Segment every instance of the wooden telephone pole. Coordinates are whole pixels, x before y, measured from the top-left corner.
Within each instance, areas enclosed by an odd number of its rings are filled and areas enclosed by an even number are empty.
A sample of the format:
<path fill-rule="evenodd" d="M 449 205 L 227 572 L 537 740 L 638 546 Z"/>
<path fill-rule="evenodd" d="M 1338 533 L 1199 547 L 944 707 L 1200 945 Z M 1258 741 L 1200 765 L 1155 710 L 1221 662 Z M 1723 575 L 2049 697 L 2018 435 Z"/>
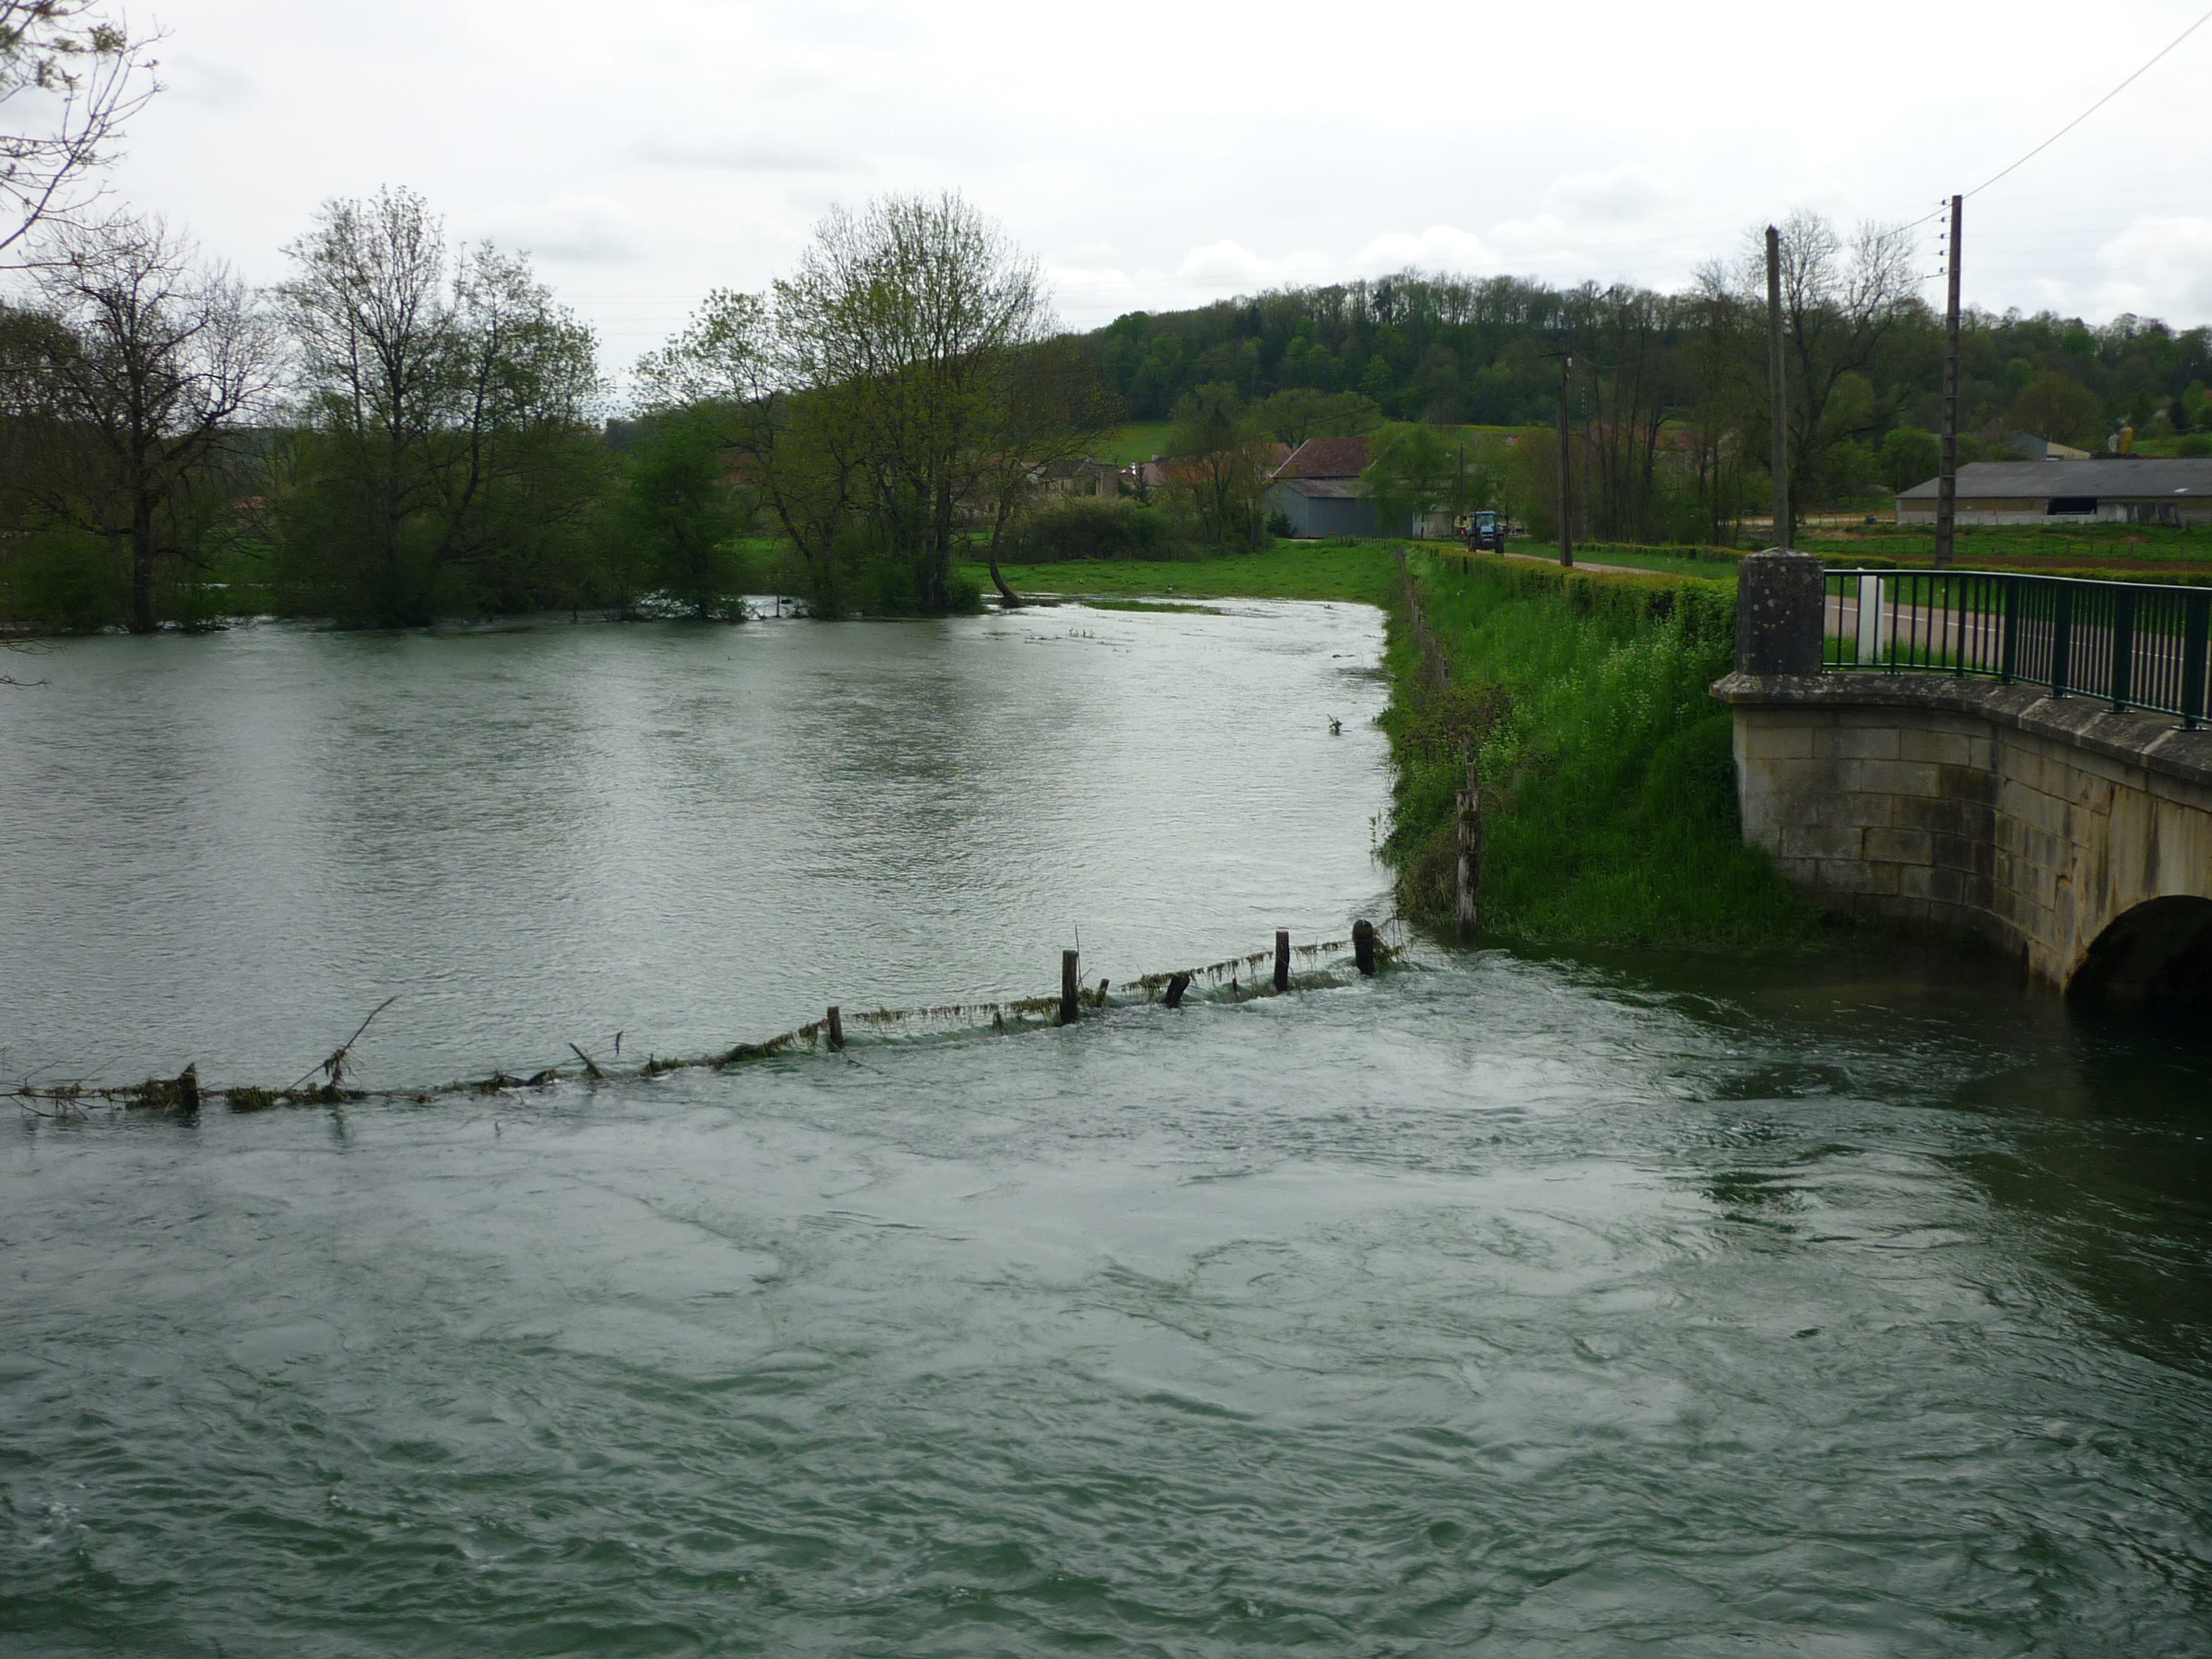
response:
<path fill-rule="evenodd" d="M 1568 379 L 1572 362 L 1571 353 L 1561 353 L 1556 418 L 1559 455 L 1559 517 L 1558 533 L 1561 568 L 1571 568 L 1573 563 L 1571 520 L 1571 457 L 1567 417 L 1567 398 Z"/>
<path fill-rule="evenodd" d="M 1787 443 L 1786 383 L 1781 294 L 1779 235 L 1778 228 L 1771 224 L 1765 231 L 1765 258 L 1768 305 L 1768 347 L 1771 414 L 1771 457 L 1774 545 L 1787 550 L 1793 538 L 1790 506 L 1789 459 Z"/>
<path fill-rule="evenodd" d="M 1954 544 L 1960 337 L 1960 242 L 1962 229 L 1962 196 L 1955 194 L 1949 199 L 1950 217 L 1946 260 L 1947 291 L 1946 340 L 1943 374 L 1936 536 L 1934 565 L 1940 569 L 1951 564 Z"/>

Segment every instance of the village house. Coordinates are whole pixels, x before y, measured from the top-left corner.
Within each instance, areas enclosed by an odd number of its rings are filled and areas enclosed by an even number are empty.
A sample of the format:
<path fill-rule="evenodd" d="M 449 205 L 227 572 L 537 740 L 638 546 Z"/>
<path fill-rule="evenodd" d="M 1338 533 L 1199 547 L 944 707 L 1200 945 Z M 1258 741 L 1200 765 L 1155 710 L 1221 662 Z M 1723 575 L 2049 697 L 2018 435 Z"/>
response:
<path fill-rule="evenodd" d="M 1065 459 L 1050 461 L 1032 469 L 1030 477 L 1037 488 L 1047 494 L 1114 498 L 1120 493 L 1121 469 L 1114 464 L 1099 462 L 1087 456 L 1079 459 Z"/>
<path fill-rule="evenodd" d="M 1264 503 L 1270 517 L 1279 513 L 1290 523 L 1291 536 L 1303 538 L 1407 533 L 1404 517 L 1388 528 L 1379 526 L 1374 505 L 1358 495 L 1358 480 L 1369 460 L 1369 441 L 1364 436 L 1309 438 L 1287 457 L 1270 477 Z"/>
<path fill-rule="evenodd" d="M 1958 524 L 1995 526 L 2096 522 L 2178 526 L 2212 524 L 2212 458 L 2129 457 L 2080 460 L 2052 459 L 1970 463 L 1957 469 L 1955 514 Z M 1899 525 L 1934 525 L 1938 482 L 1932 478 L 1896 496 Z"/>

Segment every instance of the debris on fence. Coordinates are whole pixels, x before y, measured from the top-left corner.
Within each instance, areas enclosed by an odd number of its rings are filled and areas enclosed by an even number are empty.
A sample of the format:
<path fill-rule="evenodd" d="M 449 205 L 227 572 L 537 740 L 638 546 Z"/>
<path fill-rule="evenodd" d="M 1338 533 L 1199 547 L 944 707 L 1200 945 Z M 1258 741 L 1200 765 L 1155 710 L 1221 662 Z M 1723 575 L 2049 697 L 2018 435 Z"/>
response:
<path fill-rule="evenodd" d="M 1362 976 L 1403 952 L 1404 945 L 1383 943 L 1376 925 L 1363 919 L 1355 924 L 1352 939 L 1292 946 L 1288 930 L 1277 930 L 1273 948 L 1197 967 L 1140 976 L 1115 996 L 1107 978 L 1088 990 L 1081 983 L 1079 951 L 1064 951 L 1060 995 L 876 1010 L 854 1016 L 879 1030 L 903 1026 L 952 1033 L 966 1030 L 1005 1034 L 1028 1028 L 1031 1020 L 1061 1025 L 1074 1024 L 1081 1010 L 1155 1003 L 1176 1010 L 1202 981 L 1206 1000 L 1232 1003 L 1341 983 L 1320 965 L 1324 955 L 1338 958 L 1348 948 Z M 547 1089 L 562 1079 L 556 1066 L 515 1075 L 504 1070 L 428 1089 L 368 1091 L 343 1085 L 354 1045 L 397 996 L 379 1004 L 343 1044 L 289 1088 L 227 1085 L 220 1096 L 232 1112 L 248 1113 L 283 1107 L 335 1106 L 374 1097 L 427 1103 L 440 1097 Z M 80 1081 L 46 1084 L 27 1081 L 0 1094 L 39 1116 L 78 1116 L 92 1101 L 179 1117 L 197 1116 L 205 1098 L 195 1062 L 177 1076 L 126 1085 L 95 1086 Z M 840 1006 L 831 1006 L 823 1018 L 757 1042 L 739 1042 L 717 1054 L 690 1059 L 652 1055 L 635 1068 L 608 1070 L 574 1042 L 566 1045 L 593 1083 L 651 1078 L 691 1067 L 722 1070 L 804 1050 L 842 1050 L 848 1041 Z M 1312 971 L 1294 976 L 1292 957 L 1304 957 Z M 1263 980 L 1259 970 L 1272 961 L 1273 980 Z"/>

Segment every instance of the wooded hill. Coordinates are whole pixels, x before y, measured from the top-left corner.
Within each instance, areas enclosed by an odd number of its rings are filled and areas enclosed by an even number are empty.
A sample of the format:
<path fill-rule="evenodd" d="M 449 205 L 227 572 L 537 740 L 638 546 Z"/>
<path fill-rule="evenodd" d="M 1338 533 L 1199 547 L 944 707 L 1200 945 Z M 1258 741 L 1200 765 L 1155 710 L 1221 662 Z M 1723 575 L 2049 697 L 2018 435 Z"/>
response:
<path fill-rule="evenodd" d="M 1128 313 L 1085 337 L 1135 420 L 1161 417 L 1200 385 L 1226 383 L 1250 401 L 1292 386 L 1363 393 L 1394 418 L 1443 423 L 1550 424 L 1559 386 L 1559 353 L 1571 353 L 1568 418 L 1589 434 L 1600 528 L 1621 538 L 1703 538 L 1763 490 L 1765 411 L 1764 279 L 1748 260 L 1706 267 L 1687 291 L 1669 295 L 1627 285 L 1556 288 L 1528 279 L 1404 272 L 1386 277 L 1237 297 L 1185 312 Z M 1905 486 L 1932 472 L 1942 371 L 1942 318 L 1921 295 L 1920 258 L 1898 232 L 1841 236 L 1817 216 L 1796 215 L 1783 229 L 1792 444 L 1799 510 Z M 2150 440 L 2204 426 L 2212 334 L 2125 314 L 2098 326 L 2077 318 L 1970 311 L 1963 335 L 1962 429 L 1986 446 L 2018 429 L 2096 449 L 2123 423 Z"/>

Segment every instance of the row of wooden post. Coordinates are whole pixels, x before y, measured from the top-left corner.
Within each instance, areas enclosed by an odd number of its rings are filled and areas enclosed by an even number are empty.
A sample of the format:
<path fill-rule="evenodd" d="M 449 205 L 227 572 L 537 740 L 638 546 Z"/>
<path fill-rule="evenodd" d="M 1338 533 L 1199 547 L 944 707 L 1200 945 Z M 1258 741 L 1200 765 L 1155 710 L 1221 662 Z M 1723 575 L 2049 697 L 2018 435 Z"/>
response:
<path fill-rule="evenodd" d="M 1468 759 L 1466 787 L 1457 793 L 1456 927 L 1462 939 L 1472 939 L 1479 932 L 1482 848 L 1479 775 L 1475 761 Z M 1432 636 L 1421 607 L 1402 546 L 1396 552 L 1397 565 L 1405 590 L 1409 625 L 1424 670 L 1440 689 L 1449 683 L 1448 659 Z M 1571 564 L 1571 553 L 1562 539 L 1562 562 Z"/>
<path fill-rule="evenodd" d="M 1079 951 L 1073 949 L 1062 951 L 1060 1023 L 1065 1026 L 1078 1022 L 1084 997 L 1080 976 Z M 1362 918 L 1352 924 L 1352 943 L 1356 969 L 1362 975 L 1373 975 L 1376 970 L 1376 930 L 1371 922 Z M 1291 987 L 1291 947 L 1289 929 L 1278 929 L 1275 935 L 1273 988 L 1285 993 Z M 1178 1008 L 1192 981 L 1192 975 L 1180 972 L 1170 976 L 1161 999 L 1169 1008 Z M 845 1046 L 840 1006 L 827 1008 L 824 1025 L 828 1046 L 835 1052 Z M 1103 1006 L 1107 984 L 1103 980 L 1097 994 L 1097 1005 Z"/>
<path fill-rule="evenodd" d="M 1471 759 L 1468 762 L 1466 787 L 1457 793 L 1456 919 L 1458 933 L 1463 939 L 1474 937 L 1479 931 L 1482 851 L 1480 786 L 1477 763 Z"/>

